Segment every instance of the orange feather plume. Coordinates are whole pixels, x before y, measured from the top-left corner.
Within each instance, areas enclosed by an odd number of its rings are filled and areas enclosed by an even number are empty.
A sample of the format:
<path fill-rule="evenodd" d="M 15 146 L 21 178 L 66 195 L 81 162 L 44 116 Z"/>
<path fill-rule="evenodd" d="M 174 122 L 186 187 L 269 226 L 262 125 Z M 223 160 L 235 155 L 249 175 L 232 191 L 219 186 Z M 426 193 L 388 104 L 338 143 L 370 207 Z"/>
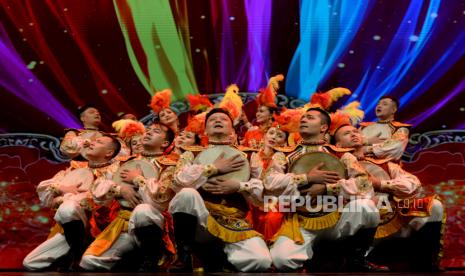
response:
<path fill-rule="evenodd" d="M 123 139 L 131 138 L 132 137 L 138 135 L 143 135 L 145 132 L 145 128 L 143 124 L 141 122 L 128 119 L 123 119 L 116 121 L 112 124 L 113 128 L 117 131 L 119 137 Z"/>
<path fill-rule="evenodd" d="M 154 94 L 151 100 L 150 106 L 155 113 L 157 114 L 164 109 L 169 108 L 171 103 L 172 91 L 169 89 L 165 89 Z"/>
<path fill-rule="evenodd" d="M 302 116 L 305 112 L 303 108 L 299 108 L 297 109 L 286 109 L 284 110 L 278 115 L 275 114 L 274 117 L 275 122 L 274 125 L 280 128 L 280 129 L 289 133 L 298 132 L 299 130 L 300 121 Z"/>
<path fill-rule="evenodd" d="M 350 95 L 351 93 L 350 89 L 345 88 L 337 87 L 339 88 L 335 88 L 323 93 L 314 93 L 311 98 L 309 106 L 307 103 L 306 107 L 319 107 L 325 110 L 327 110 L 339 99 L 345 95 Z"/>
<path fill-rule="evenodd" d="M 205 130 L 205 121 L 207 112 L 203 112 L 201 113 L 196 115 L 189 118 L 188 120 L 188 124 L 185 129 L 186 131 L 195 133 L 199 135 L 199 136 L 204 134 Z"/>
<path fill-rule="evenodd" d="M 190 110 L 197 112 L 201 111 L 205 111 L 207 109 L 211 107 L 213 107 L 213 105 L 207 95 L 193 95 L 189 94 L 187 95 L 187 99 L 188 101 L 190 106 Z"/>

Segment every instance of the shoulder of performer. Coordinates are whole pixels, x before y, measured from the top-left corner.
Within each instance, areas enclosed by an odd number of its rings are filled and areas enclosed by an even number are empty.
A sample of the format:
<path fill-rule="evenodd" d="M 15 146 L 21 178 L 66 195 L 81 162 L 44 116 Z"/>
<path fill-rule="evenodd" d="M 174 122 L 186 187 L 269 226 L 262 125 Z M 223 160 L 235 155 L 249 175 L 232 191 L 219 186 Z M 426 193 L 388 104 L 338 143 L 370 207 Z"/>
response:
<path fill-rule="evenodd" d="M 377 123 L 375 122 L 362 122 L 360 123 L 360 127 L 363 127 L 361 128 L 366 127 Z"/>
<path fill-rule="evenodd" d="M 72 169 L 87 168 L 88 166 L 88 161 L 81 161 L 71 160 L 70 165 L 70 166 Z"/>
<path fill-rule="evenodd" d="M 274 150 L 280 152 L 287 153 L 291 153 L 298 149 L 298 148 L 302 146 L 300 144 L 296 144 L 296 145 L 280 147 L 273 147 Z"/>
<path fill-rule="evenodd" d="M 325 144 L 324 147 L 326 147 L 328 150 L 329 151 L 333 153 L 340 153 L 353 152 L 354 150 L 354 148 L 344 148 L 338 147 L 334 145 L 330 144 Z"/>
<path fill-rule="evenodd" d="M 70 128 L 65 128 L 64 131 L 65 134 L 69 132 L 74 132 L 77 136 L 81 131 L 80 129 Z"/>
<path fill-rule="evenodd" d="M 260 149 L 256 149 L 254 148 L 241 145 L 234 146 L 237 148 L 237 149 L 243 152 L 258 152 L 259 150 Z"/>
<path fill-rule="evenodd" d="M 121 164 L 123 164 L 127 162 L 132 160 L 141 159 L 141 155 L 133 155 L 129 156 L 124 160 L 117 159 L 119 160 Z"/>
<path fill-rule="evenodd" d="M 364 160 L 379 165 L 390 163 L 390 159 L 381 159 L 369 157 L 365 157 Z"/>
<path fill-rule="evenodd" d="M 391 124 L 395 127 L 399 128 L 404 127 L 409 128 L 413 126 L 410 124 L 408 124 L 396 121 L 392 121 Z"/>
<path fill-rule="evenodd" d="M 179 155 L 177 156 L 171 155 L 171 154 L 169 155 L 164 155 L 156 158 L 156 160 L 159 164 L 167 166 L 176 166 L 179 159 Z"/>
<path fill-rule="evenodd" d="M 184 146 L 180 147 L 185 151 L 198 152 L 205 150 L 207 147 L 202 146 L 198 145 L 193 145 L 191 146 Z"/>
<path fill-rule="evenodd" d="M 136 157 L 134 156 L 130 156 L 131 155 L 127 156 L 118 156 L 114 158 L 123 163 L 133 159 Z"/>

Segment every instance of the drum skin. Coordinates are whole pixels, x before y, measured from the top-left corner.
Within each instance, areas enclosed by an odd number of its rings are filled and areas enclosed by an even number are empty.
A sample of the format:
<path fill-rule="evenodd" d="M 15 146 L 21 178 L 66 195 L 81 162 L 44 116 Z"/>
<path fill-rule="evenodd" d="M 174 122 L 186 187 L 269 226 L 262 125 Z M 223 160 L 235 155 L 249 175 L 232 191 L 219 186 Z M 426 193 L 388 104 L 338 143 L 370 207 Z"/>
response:
<path fill-rule="evenodd" d="M 328 153 L 322 152 L 309 152 L 311 153 L 306 153 L 302 155 L 290 165 L 289 171 L 295 174 L 303 174 L 307 173 L 319 164 L 322 163 L 324 164 L 320 170 L 332 171 L 337 172 L 341 178 L 347 178 L 347 174 L 346 169 L 343 163 L 336 157 Z"/>

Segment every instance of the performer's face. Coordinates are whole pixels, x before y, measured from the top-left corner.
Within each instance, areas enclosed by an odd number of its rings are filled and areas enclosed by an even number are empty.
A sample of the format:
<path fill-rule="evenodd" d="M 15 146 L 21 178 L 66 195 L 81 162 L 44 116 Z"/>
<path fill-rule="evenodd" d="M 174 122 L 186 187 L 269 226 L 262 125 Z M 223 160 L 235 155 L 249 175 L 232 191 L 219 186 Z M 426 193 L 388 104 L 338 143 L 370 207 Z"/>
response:
<path fill-rule="evenodd" d="M 302 137 L 309 136 L 317 135 L 326 132 L 328 128 L 328 124 L 323 124 L 321 117 L 322 116 L 319 111 L 315 110 L 309 110 L 302 116 L 300 121 L 299 132 Z"/>
<path fill-rule="evenodd" d="M 158 124 L 153 124 L 147 128 L 144 136 L 142 139 L 142 143 L 145 149 L 146 148 L 164 148 L 168 146 L 170 142 L 166 140 L 166 131 L 167 131 L 166 127 Z"/>
<path fill-rule="evenodd" d="M 359 129 L 356 128 L 352 126 L 343 126 L 337 130 L 335 138 L 336 142 L 336 146 L 346 148 L 357 148 L 363 146 L 362 137 L 361 133 L 360 133 Z"/>
<path fill-rule="evenodd" d="M 257 123 L 261 124 L 262 123 L 266 123 L 269 119 L 270 121 L 272 117 L 271 117 L 272 115 L 269 108 L 267 106 L 261 105 L 258 109 L 256 113 L 256 119 Z"/>
<path fill-rule="evenodd" d="M 113 154 L 114 150 L 113 140 L 110 137 L 104 136 L 98 138 L 91 142 L 89 146 L 83 151 L 83 156 L 88 160 L 94 161 L 99 160 L 109 160 Z"/>
<path fill-rule="evenodd" d="M 127 113 L 128 114 L 124 114 L 121 118 L 122 119 L 127 119 L 137 121 L 137 117 L 133 114 Z"/>
<path fill-rule="evenodd" d="M 264 142 L 265 140 L 265 145 L 271 147 L 280 146 L 284 146 L 286 143 L 286 136 L 285 132 L 282 131 L 275 127 L 270 127 L 266 133 L 265 135 Z"/>
<path fill-rule="evenodd" d="M 139 135 L 132 137 L 132 138 L 130 142 L 131 152 L 133 154 L 138 154 L 142 152 L 143 152 L 143 146 L 142 141 L 143 135 Z"/>
<path fill-rule="evenodd" d="M 209 117 L 206 123 L 206 132 L 207 136 L 223 135 L 228 136 L 232 134 L 233 133 L 233 129 L 231 119 L 226 114 L 218 112 L 213 114 Z"/>
<path fill-rule="evenodd" d="M 379 101 L 376 107 L 376 116 L 381 119 L 386 119 L 395 114 L 397 110 L 395 102 L 388 98 L 384 98 Z"/>
<path fill-rule="evenodd" d="M 175 145 L 176 147 L 185 146 L 190 146 L 195 145 L 196 141 L 195 140 L 195 134 L 192 132 L 191 132 L 184 130 L 185 131 L 181 131 L 175 140 Z"/>
<path fill-rule="evenodd" d="M 178 118 L 175 112 L 168 108 L 167 108 L 160 111 L 159 116 L 160 122 L 163 124 L 167 125 L 171 125 L 177 121 L 178 119 Z"/>
<path fill-rule="evenodd" d="M 99 111 L 96 109 L 92 107 L 89 107 L 91 108 L 87 108 L 83 113 L 82 112 L 80 118 L 83 123 L 86 124 L 94 126 L 96 126 L 100 125 L 101 121 L 101 117 Z"/>

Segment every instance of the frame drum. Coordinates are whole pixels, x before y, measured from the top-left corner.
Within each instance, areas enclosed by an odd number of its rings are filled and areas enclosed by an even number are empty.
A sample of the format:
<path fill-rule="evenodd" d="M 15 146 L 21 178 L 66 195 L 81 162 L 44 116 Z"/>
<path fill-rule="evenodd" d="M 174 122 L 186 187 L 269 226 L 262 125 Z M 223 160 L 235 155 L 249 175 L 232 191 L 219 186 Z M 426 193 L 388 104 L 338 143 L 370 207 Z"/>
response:
<path fill-rule="evenodd" d="M 221 175 L 222 178 L 230 179 L 234 179 L 242 182 L 250 180 L 250 168 L 248 160 L 244 153 L 231 146 L 227 145 L 219 145 L 217 146 L 211 147 L 199 153 L 194 160 L 194 164 L 208 165 L 213 163 L 220 155 L 221 153 L 225 153 L 224 158 L 229 158 L 235 155 L 239 154 L 241 159 L 245 161 L 244 165 L 240 170 Z"/>

